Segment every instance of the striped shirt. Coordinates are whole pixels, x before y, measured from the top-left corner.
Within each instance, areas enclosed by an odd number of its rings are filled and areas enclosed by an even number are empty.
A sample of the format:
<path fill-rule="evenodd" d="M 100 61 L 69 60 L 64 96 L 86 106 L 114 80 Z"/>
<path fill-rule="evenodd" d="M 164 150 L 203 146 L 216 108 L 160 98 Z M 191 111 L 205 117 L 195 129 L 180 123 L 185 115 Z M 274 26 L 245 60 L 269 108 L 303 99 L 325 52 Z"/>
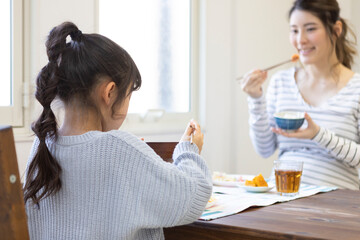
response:
<path fill-rule="evenodd" d="M 357 169 L 360 165 L 360 74 L 356 73 L 342 89 L 334 96 L 330 98 L 320 106 L 311 106 L 304 100 L 298 88 L 294 77 L 296 69 L 292 68 L 277 73 L 272 77 L 267 90 L 266 98 L 262 97 L 255 99 L 248 96 L 249 109 L 250 117 L 249 121 L 250 127 L 250 136 L 256 151 L 263 157 L 270 157 L 278 148 L 279 152 L 278 160 L 300 160 L 304 162 L 304 166 L 302 178 L 303 183 L 316 185 L 335 186 L 341 188 L 359 190 L 359 177 Z M 306 111 L 316 124 L 320 126 L 320 132 L 312 139 L 305 139 L 289 138 L 276 134 L 271 131 L 270 127 L 275 127 L 274 112 L 287 111 Z M 305 120 L 303 127 L 308 126 Z"/>

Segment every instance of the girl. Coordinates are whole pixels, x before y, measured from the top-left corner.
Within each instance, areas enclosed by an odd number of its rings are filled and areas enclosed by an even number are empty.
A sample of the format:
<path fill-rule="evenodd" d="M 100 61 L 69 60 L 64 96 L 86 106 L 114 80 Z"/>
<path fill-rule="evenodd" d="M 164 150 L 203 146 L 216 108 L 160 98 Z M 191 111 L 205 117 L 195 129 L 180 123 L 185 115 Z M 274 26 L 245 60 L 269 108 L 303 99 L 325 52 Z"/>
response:
<path fill-rule="evenodd" d="M 307 184 L 336 186 L 340 188 L 359 189 L 359 178 L 357 169 L 360 165 L 360 74 L 354 73 L 351 69 L 355 48 L 349 40 L 347 34 L 350 29 L 344 20 L 339 16 L 340 10 L 336 0 L 296 0 L 289 12 L 290 26 L 290 41 L 299 54 L 302 67 L 289 69 L 278 73 L 273 76 L 267 92 L 267 98 L 263 98 L 262 85 L 268 74 L 260 70 L 249 72 L 242 83 L 242 89 L 249 95 L 248 99 L 250 115 L 250 134 L 254 145 L 258 153 L 264 157 L 271 156 L 279 147 L 279 160 L 300 160 L 304 162 L 302 182 Z M 293 133 L 288 133 L 275 128 L 273 113 L 285 110 L 290 110 L 306 112 L 307 126 Z"/>
<path fill-rule="evenodd" d="M 32 127 L 36 137 L 29 160 L 24 188 L 24 195 L 31 239 L 164 239 L 162 228 L 190 223 L 197 219 L 202 213 L 211 194 L 212 186 L 210 173 L 203 158 L 199 155 L 203 144 L 203 136 L 199 125 L 194 121 L 190 122 L 173 155 L 174 163 L 170 164 L 165 162 L 145 143 L 131 134 L 117 130 L 126 118 L 131 93 L 141 87 L 141 76 L 134 62 L 127 52 L 115 43 L 103 36 L 96 34 L 83 34 L 73 23 L 65 22 L 51 30 L 46 43 L 49 62 L 40 72 L 37 78 L 36 98 L 44 108 L 42 114 Z M 62 125 L 58 130 L 51 104 L 55 98 L 61 99 L 65 107 L 65 117 Z M 193 145 L 188 141 L 193 134 Z M 67 36 L 71 36 L 71 42 L 66 41 Z"/>

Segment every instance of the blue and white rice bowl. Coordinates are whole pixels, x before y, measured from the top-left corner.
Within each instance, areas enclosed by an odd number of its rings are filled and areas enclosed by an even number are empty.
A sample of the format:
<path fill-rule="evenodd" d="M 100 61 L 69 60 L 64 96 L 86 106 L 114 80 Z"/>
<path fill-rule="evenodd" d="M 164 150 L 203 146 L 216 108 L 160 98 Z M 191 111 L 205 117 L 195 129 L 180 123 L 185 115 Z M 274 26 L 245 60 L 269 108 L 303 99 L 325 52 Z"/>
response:
<path fill-rule="evenodd" d="M 273 115 L 275 119 L 275 121 L 278 127 L 288 132 L 293 132 L 298 129 L 303 125 L 304 121 L 304 117 L 305 113 L 304 112 L 288 111 L 281 111 L 283 112 L 278 112 Z"/>

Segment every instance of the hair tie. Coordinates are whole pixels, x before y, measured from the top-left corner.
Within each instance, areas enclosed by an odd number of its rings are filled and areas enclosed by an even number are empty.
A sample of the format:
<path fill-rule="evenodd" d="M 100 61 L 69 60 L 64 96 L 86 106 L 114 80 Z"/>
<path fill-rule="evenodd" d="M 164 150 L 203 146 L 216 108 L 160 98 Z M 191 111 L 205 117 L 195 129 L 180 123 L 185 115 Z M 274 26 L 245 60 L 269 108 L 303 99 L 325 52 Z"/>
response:
<path fill-rule="evenodd" d="M 48 105 L 44 106 L 43 105 L 43 109 L 47 111 L 50 110 L 52 110 L 50 105 L 46 106 Z"/>
<path fill-rule="evenodd" d="M 82 33 L 80 30 L 76 30 L 70 33 L 70 35 L 71 39 L 74 41 L 79 41 L 77 42 L 81 41 Z"/>

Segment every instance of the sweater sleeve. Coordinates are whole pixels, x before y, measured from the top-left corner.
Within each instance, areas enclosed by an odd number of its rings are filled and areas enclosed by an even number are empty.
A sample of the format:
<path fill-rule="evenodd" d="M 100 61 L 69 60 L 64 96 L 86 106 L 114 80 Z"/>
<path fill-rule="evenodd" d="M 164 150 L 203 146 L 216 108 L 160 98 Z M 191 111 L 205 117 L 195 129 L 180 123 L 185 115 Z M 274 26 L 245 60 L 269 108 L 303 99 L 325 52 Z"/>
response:
<path fill-rule="evenodd" d="M 321 146 L 329 150 L 330 153 L 337 159 L 344 162 L 350 166 L 360 168 L 360 145 L 355 142 L 345 138 L 337 136 L 336 134 L 327 129 L 320 127 L 320 131 L 318 133 L 313 139 L 316 142 Z"/>
<path fill-rule="evenodd" d="M 176 147 L 173 154 L 174 161 L 172 164 L 161 161 L 154 161 L 154 159 L 147 159 L 156 166 L 148 168 L 146 180 L 142 189 L 141 203 L 138 205 L 137 214 L 142 216 L 141 218 L 146 228 L 167 227 L 191 223 L 199 218 L 204 210 L 212 192 L 212 187 L 211 174 L 204 160 L 198 153 L 198 149 L 195 144 L 191 144 L 188 142 L 181 142 Z M 143 207 L 147 211 L 141 211 Z"/>
<path fill-rule="evenodd" d="M 195 195 L 193 195 L 187 216 L 183 219 L 188 223 L 192 222 L 200 217 L 202 213 L 205 209 L 206 204 L 211 196 L 212 190 L 212 180 L 211 173 L 207 166 L 205 161 L 199 154 L 199 150 L 196 144 L 191 144 L 188 142 L 180 142 L 176 147 L 173 154 L 174 164 L 177 168 L 181 172 L 189 177 L 191 184 L 195 184 Z"/>

